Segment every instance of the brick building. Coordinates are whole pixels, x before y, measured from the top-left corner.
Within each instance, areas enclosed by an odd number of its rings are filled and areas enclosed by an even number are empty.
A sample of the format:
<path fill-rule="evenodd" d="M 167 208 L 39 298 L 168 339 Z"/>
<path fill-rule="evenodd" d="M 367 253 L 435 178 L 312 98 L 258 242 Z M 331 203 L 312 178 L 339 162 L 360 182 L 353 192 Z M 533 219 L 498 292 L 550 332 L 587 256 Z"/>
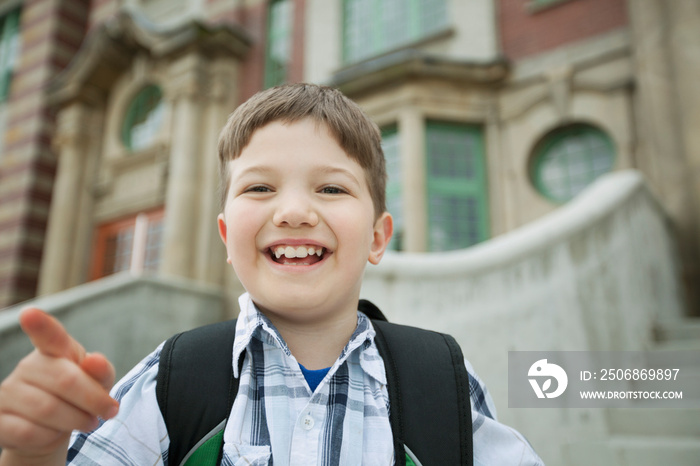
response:
<path fill-rule="evenodd" d="M 214 222 L 217 212 L 215 143 L 218 131 L 234 107 L 259 89 L 287 81 L 309 81 L 337 86 L 362 105 L 382 128 L 390 175 L 386 196 L 398 227 L 393 248 L 405 251 L 440 251 L 464 248 L 527 224 L 566 203 L 604 172 L 628 168 L 642 170 L 676 228 L 687 284 L 697 282 L 700 179 L 700 94 L 693 89 L 700 70 L 700 1 L 647 0 L 56 0 L 8 0 L 0 8 L 0 307 L 135 267 L 236 289 L 236 281 L 226 266 Z"/>

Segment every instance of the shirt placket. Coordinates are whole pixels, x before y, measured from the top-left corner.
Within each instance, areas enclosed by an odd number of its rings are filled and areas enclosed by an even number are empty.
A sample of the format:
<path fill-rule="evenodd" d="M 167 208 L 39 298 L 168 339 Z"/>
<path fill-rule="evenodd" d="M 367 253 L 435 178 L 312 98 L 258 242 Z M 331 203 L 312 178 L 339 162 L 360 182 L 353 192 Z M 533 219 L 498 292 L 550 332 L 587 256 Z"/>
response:
<path fill-rule="evenodd" d="M 321 446 L 323 430 L 326 420 L 325 407 L 320 405 L 313 400 L 318 400 L 319 392 L 307 401 L 297 412 L 296 419 L 293 429 L 290 456 L 290 466 L 300 466 L 320 464 L 318 455 L 321 450 Z"/>

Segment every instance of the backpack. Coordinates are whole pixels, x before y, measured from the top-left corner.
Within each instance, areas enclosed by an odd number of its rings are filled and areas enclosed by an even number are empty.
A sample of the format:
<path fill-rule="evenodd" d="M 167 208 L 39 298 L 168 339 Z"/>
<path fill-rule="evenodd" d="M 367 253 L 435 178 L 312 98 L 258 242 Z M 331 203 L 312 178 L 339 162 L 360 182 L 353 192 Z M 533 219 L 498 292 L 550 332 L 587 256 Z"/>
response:
<path fill-rule="evenodd" d="M 360 300 L 359 309 L 370 318 L 376 332 L 375 341 L 385 366 L 390 407 L 389 418 L 394 441 L 395 465 L 421 466 L 440 465 L 473 465 L 472 427 L 469 380 L 461 350 L 454 338 L 448 335 L 412 327 L 388 323 L 379 309 L 369 301 Z M 238 390 L 238 379 L 233 377 L 232 354 L 236 319 L 202 327 L 175 335 L 166 341 L 161 352 L 156 387 L 157 400 L 170 437 L 167 464 L 172 466 L 189 465 L 219 465 L 222 457 L 224 428 Z M 240 370 L 243 360 L 237 361 Z"/>

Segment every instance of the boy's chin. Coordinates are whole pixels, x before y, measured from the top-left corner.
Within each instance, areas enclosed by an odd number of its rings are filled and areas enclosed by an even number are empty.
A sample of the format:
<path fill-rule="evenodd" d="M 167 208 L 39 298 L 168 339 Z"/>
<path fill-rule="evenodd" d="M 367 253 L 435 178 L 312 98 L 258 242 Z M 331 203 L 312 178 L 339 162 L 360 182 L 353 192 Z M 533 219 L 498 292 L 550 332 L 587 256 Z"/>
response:
<path fill-rule="evenodd" d="M 317 322 L 329 317 L 335 317 L 345 312 L 356 312 L 353 308 L 356 304 L 349 304 L 330 299 L 316 298 L 305 295 L 296 298 L 292 297 L 282 300 L 275 300 L 265 299 L 257 300 L 253 297 L 253 301 L 261 312 L 272 320 L 282 320 L 300 323 L 312 323 Z"/>

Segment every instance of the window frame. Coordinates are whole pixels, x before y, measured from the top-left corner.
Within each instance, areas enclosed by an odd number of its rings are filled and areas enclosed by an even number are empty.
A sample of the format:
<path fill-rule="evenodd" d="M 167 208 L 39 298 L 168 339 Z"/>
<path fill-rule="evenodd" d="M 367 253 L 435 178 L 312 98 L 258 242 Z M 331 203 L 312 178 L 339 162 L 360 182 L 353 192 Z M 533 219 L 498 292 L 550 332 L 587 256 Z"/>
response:
<path fill-rule="evenodd" d="M 610 136 L 604 131 L 598 127 L 587 123 L 574 123 L 568 125 L 556 128 L 546 133 L 536 145 L 532 153 L 530 167 L 530 179 L 537 192 L 551 202 L 558 204 L 563 204 L 576 197 L 581 190 L 571 196 L 564 198 L 558 196 L 552 193 L 551 189 L 542 178 L 542 172 L 541 168 L 544 162 L 545 155 L 554 147 L 574 134 L 577 136 L 583 134 L 600 136 L 600 141 L 608 147 L 610 155 L 610 165 L 607 171 L 599 173 L 588 180 L 586 187 L 593 182 L 599 177 L 613 169 L 616 163 L 617 155 L 614 144 Z M 590 164 L 592 160 L 590 154 L 586 154 L 588 160 Z"/>
<path fill-rule="evenodd" d="M 0 104 L 8 100 L 10 87 L 21 45 L 20 40 L 20 22 L 21 8 L 15 8 L 8 11 L 0 17 Z"/>
<path fill-rule="evenodd" d="M 161 106 L 160 111 L 164 111 L 164 95 L 160 85 L 153 83 L 149 83 L 140 87 L 129 102 L 122 120 L 121 131 L 121 141 L 124 146 L 130 153 L 146 150 L 155 141 L 157 133 L 160 127 L 156 128 L 152 141 L 144 147 L 134 147 L 132 138 L 133 138 L 132 132 L 135 126 L 134 122 L 142 111 L 143 107 L 147 103 L 147 99 L 151 98 L 152 91 L 156 91 L 158 96 L 158 103 L 149 111 L 149 115 Z M 161 120 L 161 127 L 163 123 Z"/>
<path fill-rule="evenodd" d="M 90 280 L 100 279 L 125 270 L 130 270 L 133 259 L 133 236 L 135 232 L 136 223 L 138 215 L 142 213 L 146 216 L 148 221 L 145 254 L 143 265 L 143 271 L 156 271 L 162 259 L 162 248 L 163 244 L 162 229 L 165 211 L 163 207 L 153 209 L 102 223 L 95 228 L 92 263 L 90 269 Z M 131 247 L 129 251 L 129 267 L 123 270 L 112 271 L 107 273 L 105 270 L 107 263 L 107 244 L 109 239 L 123 231 L 131 231 L 132 239 Z M 157 253 L 158 259 L 155 263 L 155 267 L 149 267 L 148 257 L 150 246 L 149 236 L 151 232 L 151 226 L 160 223 L 161 226 L 160 239 L 158 244 L 159 252 Z"/>
<path fill-rule="evenodd" d="M 295 6 L 293 0 L 269 0 L 267 7 L 265 55 L 263 85 L 267 88 L 282 84 L 288 81 L 289 69 L 292 54 L 294 26 L 294 12 Z M 274 18 L 273 13 L 276 4 L 281 4 L 285 2 L 289 4 L 289 17 L 286 23 L 287 30 L 276 31 L 273 27 Z M 283 64 L 277 63 L 272 56 L 272 50 L 276 43 L 276 40 L 283 36 L 287 36 L 282 39 L 287 41 L 287 55 Z"/>
<path fill-rule="evenodd" d="M 397 123 L 381 128 L 382 146 L 385 156 L 387 171 L 387 181 L 385 190 L 387 211 L 392 214 L 394 221 L 394 232 L 388 248 L 389 250 L 398 251 L 403 250 L 403 238 L 405 225 L 403 212 L 404 206 L 402 184 L 402 157 L 400 141 L 400 136 Z M 396 163 L 398 164 L 397 177 L 391 177 L 391 172 L 389 169 L 389 162 L 384 149 L 384 141 L 386 136 L 391 136 L 396 137 L 397 152 L 396 157 Z M 393 212 L 389 208 L 392 203 L 394 199 L 398 210 Z"/>
<path fill-rule="evenodd" d="M 427 119 L 425 123 L 425 175 L 427 219 L 427 249 L 432 252 L 461 249 L 469 247 L 486 240 L 490 237 L 490 217 L 488 195 L 488 184 L 483 125 L 432 119 Z M 435 193 L 444 196 L 456 196 L 476 199 L 477 221 L 477 239 L 472 242 L 469 237 L 464 244 L 456 248 L 438 249 L 434 242 L 431 228 L 433 211 L 431 196 Z M 469 136 L 474 138 L 474 179 L 462 178 L 458 179 L 436 176 L 431 173 L 431 154 L 430 139 L 429 135 L 431 128 L 455 130 L 461 132 L 466 132 Z"/>
<path fill-rule="evenodd" d="M 382 0 L 364 0 L 370 2 L 372 14 L 369 15 L 371 23 L 371 40 L 372 44 L 369 51 L 363 54 L 352 53 L 348 36 L 350 32 L 350 2 L 363 0 L 342 0 L 342 33 L 341 50 L 342 63 L 346 65 L 360 62 L 396 49 L 402 48 L 415 42 L 419 42 L 448 29 L 449 25 L 449 0 L 427 0 L 431 3 L 439 1 L 439 6 L 444 12 L 444 17 L 434 27 L 429 27 L 429 23 L 424 23 L 425 16 L 422 11 L 428 8 L 418 0 L 402 0 L 399 4 L 406 5 L 409 31 L 406 39 L 387 45 L 387 40 L 384 34 L 386 30 L 382 13 Z"/>

